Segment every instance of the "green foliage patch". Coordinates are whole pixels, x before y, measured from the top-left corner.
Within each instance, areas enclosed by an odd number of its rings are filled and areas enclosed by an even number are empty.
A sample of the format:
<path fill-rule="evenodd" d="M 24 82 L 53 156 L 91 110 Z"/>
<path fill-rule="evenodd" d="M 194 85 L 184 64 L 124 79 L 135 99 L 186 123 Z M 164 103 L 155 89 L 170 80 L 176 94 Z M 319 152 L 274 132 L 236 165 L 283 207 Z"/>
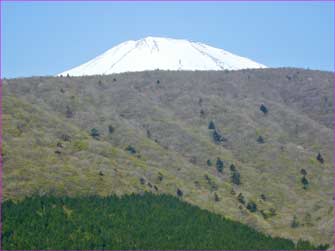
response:
<path fill-rule="evenodd" d="M 225 249 L 233 250 L 242 249 L 284 250 L 303 249 L 317 249 L 305 241 L 300 241 L 297 246 L 290 240 L 279 238 L 273 238 L 258 232 L 247 226 L 227 219 L 181 201 L 171 195 L 155 195 L 148 192 L 143 195 L 129 195 L 121 197 L 114 196 L 102 197 L 97 196 L 72 198 L 68 197 L 38 196 L 29 197 L 20 202 L 7 201 L 3 203 L 2 210 L 3 228 L 2 239 L 3 248 L 7 250 L 22 249 L 107 249 Z"/>

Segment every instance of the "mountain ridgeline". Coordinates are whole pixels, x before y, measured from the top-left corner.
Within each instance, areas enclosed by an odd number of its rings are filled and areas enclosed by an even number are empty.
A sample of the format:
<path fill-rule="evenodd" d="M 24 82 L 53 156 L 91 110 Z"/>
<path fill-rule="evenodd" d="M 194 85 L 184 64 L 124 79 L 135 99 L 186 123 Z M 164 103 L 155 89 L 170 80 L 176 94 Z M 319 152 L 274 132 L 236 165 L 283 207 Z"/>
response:
<path fill-rule="evenodd" d="M 50 207 L 52 198 L 66 196 L 75 199 L 90 196 L 104 197 L 113 195 L 138 194 L 149 192 L 160 196 L 167 194 L 177 197 L 181 200 L 234 221 L 238 221 L 258 231 L 273 237 L 291 239 L 296 244 L 289 244 L 289 249 L 293 249 L 299 240 L 309 241 L 313 245 L 332 244 L 333 240 L 333 88 L 333 73 L 290 68 L 276 69 L 261 69 L 230 71 L 157 71 L 76 77 L 38 77 L 3 80 L 3 192 L 4 200 L 20 201 L 29 196 L 42 196 Z M 3 227 L 9 231 L 16 224 L 5 221 Z M 209 248 L 225 249 L 238 246 L 221 247 L 214 245 Z M 207 229 L 197 228 L 200 232 L 211 230 Z M 72 214 L 81 214 L 77 208 Z M 11 207 L 22 207 L 20 203 Z M 207 237 L 207 233 L 197 233 Z"/>

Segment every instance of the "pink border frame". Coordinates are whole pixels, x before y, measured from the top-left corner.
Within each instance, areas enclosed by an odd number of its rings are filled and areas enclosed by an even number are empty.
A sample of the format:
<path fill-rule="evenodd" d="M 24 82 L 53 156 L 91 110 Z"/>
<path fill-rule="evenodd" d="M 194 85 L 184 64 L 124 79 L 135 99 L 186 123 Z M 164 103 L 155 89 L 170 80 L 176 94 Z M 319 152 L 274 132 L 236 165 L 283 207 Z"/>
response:
<path fill-rule="evenodd" d="M 333 2 L 334 6 L 333 5 L 334 17 L 335 15 L 335 0 L 0 0 L 0 65 L 0 250 L 2 250 L 2 242 L 1 238 L 2 228 L 2 223 L 1 219 L 2 211 L 2 195 L 3 197 L 2 188 L 2 124 L 2 61 L 2 42 L 1 38 L 2 30 L 2 2 Z M 335 196 L 335 128 L 333 128 L 333 192 L 333 196 Z M 333 251 L 335 251 L 335 201 L 333 198 L 333 230 L 334 234 L 333 247 Z M 335 63 L 334 65 L 334 70 L 333 95 L 333 99 L 335 99 Z M 335 126 L 335 105 L 333 101 L 333 126 Z M 255 250 L 223 250 L 226 251 L 257 251 Z M 335 59 L 335 43 L 334 45 L 334 61 Z M 62 251 L 60 250 L 48 250 L 51 251 Z M 157 250 L 146 250 L 149 251 L 159 251 Z M 332 23 L 335 24 L 335 18 Z M 183 251 L 181 250 L 172 250 L 175 251 Z M 266 250 L 257 250 L 260 251 L 268 251 Z M 218 250 L 210 250 L 213 251 L 220 251 Z M 70 251 L 76 251 L 74 250 L 67 250 Z M 164 250 L 167 251 L 173 251 L 171 250 Z M 101 251 L 99 250 L 93 250 L 96 251 Z M 334 31 L 335 33 L 335 26 Z"/>

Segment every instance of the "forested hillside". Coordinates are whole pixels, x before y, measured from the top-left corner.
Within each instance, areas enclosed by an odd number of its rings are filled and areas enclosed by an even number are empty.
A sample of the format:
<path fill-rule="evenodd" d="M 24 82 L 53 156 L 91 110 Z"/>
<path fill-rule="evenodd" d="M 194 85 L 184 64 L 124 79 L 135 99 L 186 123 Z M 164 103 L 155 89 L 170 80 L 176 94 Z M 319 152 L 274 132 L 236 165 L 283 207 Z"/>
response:
<path fill-rule="evenodd" d="M 120 197 L 112 196 L 102 198 L 97 196 L 91 197 L 76 198 L 47 196 L 27 198 L 19 203 L 8 201 L 3 204 L 3 232 L 2 237 L 3 249 L 21 250 L 26 249 L 36 250 L 40 249 L 75 250 L 121 250 L 142 249 L 151 250 L 158 249 L 162 250 L 169 249 L 211 249 L 240 250 L 245 249 L 260 250 L 290 250 L 297 249 L 301 250 L 322 249 L 327 246 L 314 247 L 307 242 L 298 242 L 296 246 L 292 241 L 280 238 L 273 238 L 257 232 L 249 227 L 187 204 L 174 197 L 165 195 L 147 194 L 141 195 L 132 195 Z"/>
<path fill-rule="evenodd" d="M 256 230 L 269 235 L 294 240 L 307 240 L 315 246 L 333 242 L 333 73 L 298 69 L 259 69 L 253 70 L 193 72 L 156 71 L 80 77 L 38 77 L 3 80 L 3 114 L 2 118 L 3 138 L 3 200 L 21 201 L 30 196 L 49 196 L 79 198 L 90 196 L 106 196 L 148 192 L 159 194 L 169 194 L 191 204 L 247 225 Z"/>

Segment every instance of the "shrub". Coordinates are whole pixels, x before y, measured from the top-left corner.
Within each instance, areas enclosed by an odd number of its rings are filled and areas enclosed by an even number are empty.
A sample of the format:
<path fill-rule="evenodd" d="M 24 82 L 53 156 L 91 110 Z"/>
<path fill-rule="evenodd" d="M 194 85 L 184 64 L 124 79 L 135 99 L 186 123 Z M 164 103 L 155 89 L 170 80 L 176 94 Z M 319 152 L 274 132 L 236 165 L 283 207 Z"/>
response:
<path fill-rule="evenodd" d="M 214 194 L 214 201 L 216 202 L 220 201 L 220 200 L 219 196 L 215 193 Z"/>
<path fill-rule="evenodd" d="M 92 128 L 91 131 L 90 135 L 95 139 L 99 139 L 100 135 L 99 131 L 95 128 Z"/>
<path fill-rule="evenodd" d="M 66 134 L 62 134 L 60 138 L 64 141 L 69 141 L 67 142 L 71 141 L 71 136 L 70 136 Z"/>
<path fill-rule="evenodd" d="M 104 176 L 104 174 L 101 170 L 99 173 L 99 176 Z"/>
<path fill-rule="evenodd" d="M 223 171 L 224 165 L 223 161 L 219 158 L 217 158 L 216 164 L 216 168 L 218 172 L 222 173 Z"/>
<path fill-rule="evenodd" d="M 216 191 L 218 188 L 217 184 L 213 181 L 212 180 L 208 175 L 204 175 L 205 178 L 207 182 L 210 187 L 211 192 L 212 191 Z"/>
<path fill-rule="evenodd" d="M 236 168 L 234 164 L 231 164 L 230 166 L 230 170 L 233 172 L 237 171 L 236 170 Z"/>
<path fill-rule="evenodd" d="M 210 159 L 208 159 L 207 162 L 207 166 L 212 166 L 212 163 Z"/>
<path fill-rule="evenodd" d="M 179 197 L 183 196 L 183 192 L 178 188 L 177 189 L 177 196 Z"/>
<path fill-rule="evenodd" d="M 75 141 L 74 140 L 73 146 L 74 150 L 78 151 L 82 151 L 87 150 L 89 146 L 87 141 L 79 140 Z"/>
<path fill-rule="evenodd" d="M 260 194 L 262 195 L 260 196 L 263 201 L 265 201 L 266 200 L 266 196 L 264 194 Z"/>

